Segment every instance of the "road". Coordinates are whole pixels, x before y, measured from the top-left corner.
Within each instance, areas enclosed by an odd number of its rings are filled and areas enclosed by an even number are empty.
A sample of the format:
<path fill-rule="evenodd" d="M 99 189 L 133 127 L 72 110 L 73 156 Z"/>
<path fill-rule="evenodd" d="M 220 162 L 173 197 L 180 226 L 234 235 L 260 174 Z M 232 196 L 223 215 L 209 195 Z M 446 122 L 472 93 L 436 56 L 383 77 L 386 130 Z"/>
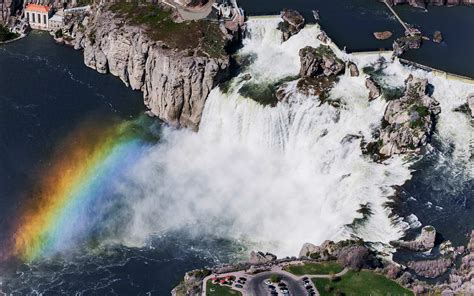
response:
<path fill-rule="evenodd" d="M 269 291 L 266 284 L 263 282 L 268 279 L 272 275 L 278 275 L 283 279 L 281 280 L 287 284 L 290 295 L 307 295 L 307 292 L 303 285 L 302 281 L 297 277 L 290 276 L 287 273 L 270 271 L 268 272 L 259 273 L 248 281 L 246 289 L 249 295 L 253 296 L 257 296 L 270 295 Z"/>

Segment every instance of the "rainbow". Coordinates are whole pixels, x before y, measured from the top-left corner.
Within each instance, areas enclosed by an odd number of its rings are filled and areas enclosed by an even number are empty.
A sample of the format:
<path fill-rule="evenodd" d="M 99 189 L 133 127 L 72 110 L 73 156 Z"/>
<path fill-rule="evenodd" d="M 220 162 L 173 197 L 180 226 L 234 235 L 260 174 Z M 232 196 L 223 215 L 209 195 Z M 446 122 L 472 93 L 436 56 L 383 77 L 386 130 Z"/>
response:
<path fill-rule="evenodd" d="M 56 150 L 52 162 L 42 173 L 36 192 L 28 200 L 20 216 L 18 224 L 13 235 L 12 250 L 13 255 L 21 258 L 26 261 L 32 261 L 46 255 L 67 250 L 93 233 L 98 231 L 98 225 L 101 221 L 102 210 L 110 206 L 118 180 L 133 166 L 143 153 L 149 143 L 136 134 L 141 123 L 127 122 L 107 124 L 88 123 L 81 124 Z"/>

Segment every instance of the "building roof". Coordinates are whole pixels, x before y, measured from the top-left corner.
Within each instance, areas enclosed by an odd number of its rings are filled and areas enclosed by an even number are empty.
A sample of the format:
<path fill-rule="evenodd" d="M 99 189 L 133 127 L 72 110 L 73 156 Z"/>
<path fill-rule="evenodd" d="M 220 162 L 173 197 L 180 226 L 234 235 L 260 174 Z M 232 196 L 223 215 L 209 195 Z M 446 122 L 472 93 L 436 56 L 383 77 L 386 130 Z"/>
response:
<path fill-rule="evenodd" d="M 38 12 L 47 13 L 49 12 L 51 8 L 48 6 L 41 5 L 37 4 L 28 4 L 26 7 L 26 11 L 31 11 Z"/>
<path fill-rule="evenodd" d="M 48 20 L 53 21 L 62 22 L 63 20 L 63 16 L 61 15 L 55 14 Z"/>

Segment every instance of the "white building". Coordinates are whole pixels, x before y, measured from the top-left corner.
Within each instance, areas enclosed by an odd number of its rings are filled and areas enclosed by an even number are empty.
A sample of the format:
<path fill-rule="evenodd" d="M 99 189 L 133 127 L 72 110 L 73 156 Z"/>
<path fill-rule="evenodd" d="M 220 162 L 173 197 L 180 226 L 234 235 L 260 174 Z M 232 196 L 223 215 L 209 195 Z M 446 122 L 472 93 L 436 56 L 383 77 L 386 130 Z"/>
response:
<path fill-rule="evenodd" d="M 49 19 L 48 28 L 50 30 L 55 31 L 63 27 L 63 16 L 58 13 L 56 13 Z"/>
<path fill-rule="evenodd" d="M 26 17 L 32 29 L 48 30 L 49 26 L 49 19 L 52 12 L 51 8 L 47 6 L 36 4 L 28 4 L 26 7 L 25 11 Z"/>

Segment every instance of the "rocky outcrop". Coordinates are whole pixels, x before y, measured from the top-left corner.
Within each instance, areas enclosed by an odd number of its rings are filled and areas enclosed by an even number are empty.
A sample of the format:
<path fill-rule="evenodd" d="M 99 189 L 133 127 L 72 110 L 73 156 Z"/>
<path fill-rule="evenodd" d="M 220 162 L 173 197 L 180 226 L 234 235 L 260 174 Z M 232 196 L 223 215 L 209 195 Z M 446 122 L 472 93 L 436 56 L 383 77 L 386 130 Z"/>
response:
<path fill-rule="evenodd" d="M 272 254 L 267 252 L 267 253 L 252 251 L 250 254 L 250 258 L 248 261 L 249 264 L 257 265 L 264 264 L 271 262 L 276 260 L 277 258 L 276 256 Z"/>
<path fill-rule="evenodd" d="M 414 240 L 410 241 L 395 241 L 391 244 L 397 247 L 406 248 L 415 251 L 426 251 L 431 249 L 434 247 L 436 235 L 436 231 L 434 227 L 430 226 L 426 226 L 422 228 L 420 236 Z"/>
<path fill-rule="evenodd" d="M 202 294 L 202 285 L 203 279 L 211 273 L 208 269 L 198 269 L 192 271 L 186 272 L 183 281 L 170 292 L 172 296 L 184 295 L 189 296 L 197 296 Z"/>
<path fill-rule="evenodd" d="M 358 77 L 360 74 L 359 70 L 356 64 L 352 62 L 348 62 L 348 66 L 347 66 L 349 70 L 351 78 L 352 77 Z"/>
<path fill-rule="evenodd" d="M 435 31 L 433 35 L 433 42 L 437 43 L 441 43 L 443 40 L 443 36 L 441 32 L 439 31 Z"/>
<path fill-rule="evenodd" d="M 426 278 L 436 278 L 446 273 L 453 263 L 453 260 L 450 258 L 442 258 L 434 260 L 411 261 L 406 264 L 411 269 L 418 275 L 422 276 Z"/>
<path fill-rule="evenodd" d="M 372 78 L 368 77 L 366 80 L 365 84 L 367 89 L 369 90 L 369 101 L 375 100 L 375 99 L 379 98 L 382 94 L 380 87 Z"/>
<path fill-rule="evenodd" d="M 155 116 L 175 127 L 186 127 L 197 131 L 200 121 L 205 102 L 210 91 L 226 76 L 229 65 L 229 60 L 228 56 L 216 57 L 190 55 L 188 51 L 169 48 L 164 42 L 151 40 L 145 33 L 143 27 L 124 24 L 124 20 L 105 9 L 98 9 L 90 15 L 87 26 L 75 25 L 73 29 L 73 38 L 72 43 L 76 49 L 84 48 L 84 61 L 87 66 L 101 73 L 110 73 L 120 78 L 125 84 L 133 89 L 142 91 L 145 104 Z"/>
<path fill-rule="evenodd" d="M 405 51 L 420 48 L 422 44 L 422 36 L 420 35 L 414 35 L 412 36 L 407 36 L 401 37 L 395 40 L 393 44 L 393 48 L 394 54 L 395 56 L 399 56 L 403 54 Z"/>
<path fill-rule="evenodd" d="M 378 143 L 378 148 L 379 154 L 388 157 L 397 154 L 412 152 L 417 152 L 422 147 L 428 143 L 434 130 L 436 117 L 441 111 L 438 102 L 428 94 L 428 80 L 415 78 L 410 75 L 406 81 L 406 86 L 404 94 L 401 98 L 390 101 L 385 111 Z"/>
<path fill-rule="evenodd" d="M 284 9 L 281 13 L 281 17 L 283 21 L 279 23 L 278 28 L 282 33 L 282 38 L 283 42 L 287 41 L 290 37 L 297 34 L 303 28 L 305 24 L 305 20 L 303 16 L 296 10 Z"/>
<path fill-rule="evenodd" d="M 322 46 L 315 48 L 308 46 L 299 50 L 301 51 L 299 52 L 301 65 L 300 72 L 300 77 L 316 77 L 320 75 L 328 76 L 337 75 L 343 72 L 345 68 L 344 62 L 338 58 L 330 48 L 329 46 Z"/>
<path fill-rule="evenodd" d="M 467 99 L 467 105 L 469 109 L 471 117 L 474 117 L 474 93 L 472 94 L 470 94 Z"/>
<path fill-rule="evenodd" d="M 390 38 L 391 36 L 392 38 L 393 33 L 389 31 L 382 31 L 380 32 L 374 32 L 373 34 L 376 39 L 381 40 L 385 40 Z"/>

